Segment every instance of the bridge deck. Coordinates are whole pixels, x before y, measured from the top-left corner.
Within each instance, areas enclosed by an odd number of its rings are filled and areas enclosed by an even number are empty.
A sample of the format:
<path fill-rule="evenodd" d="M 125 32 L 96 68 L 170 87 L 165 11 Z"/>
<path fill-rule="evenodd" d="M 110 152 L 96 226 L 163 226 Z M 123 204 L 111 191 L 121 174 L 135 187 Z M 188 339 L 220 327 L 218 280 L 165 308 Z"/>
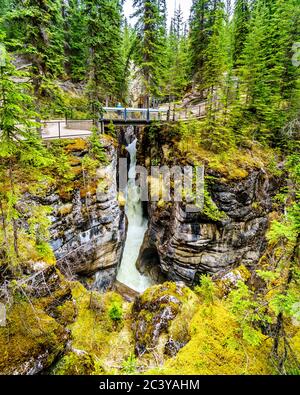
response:
<path fill-rule="evenodd" d="M 186 122 L 191 120 L 204 118 L 206 113 L 205 103 L 201 103 L 200 105 L 183 109 L 179 108 L 171 112 L 167 109 L 151 109 L 135 108 L 113 107 L 106 107 L 103 109 L 103 113 L 99 120 L 103 130 L 103 126 L 112 123 L 117 126 L 128 125 L 134 125 L 141 126 L 149 124 L 153 122 L 174 122 L 179 121 Z M 42 121 L 42 139 L 73 138 L 80 137 L 85 138 L 90 135 L 93 125 L 93 121 L 89 119 L 81 120 L 60 120 Z"/>
<path fill-rule="evenodd" d="M 139 108 L 112 107 L 111 107 L 104 107 L 102 117 L 101 115 L 100 121 L 107 123 L 113 122 L 115 124 L 145 124 L 150 123 L 154 121 L 168 121 L 170 112 L 167 110 Z"/>

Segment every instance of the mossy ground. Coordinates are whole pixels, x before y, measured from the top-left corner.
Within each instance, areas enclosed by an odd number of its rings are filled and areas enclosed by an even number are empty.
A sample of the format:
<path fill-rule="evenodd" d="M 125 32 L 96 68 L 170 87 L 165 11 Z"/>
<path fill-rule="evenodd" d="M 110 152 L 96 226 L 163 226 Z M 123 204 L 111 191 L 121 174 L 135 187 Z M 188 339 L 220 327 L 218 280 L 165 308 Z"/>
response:
<path fill-rule="evenodd" d="M 180 374 L 189 375 L 222 375 L 271 374 L 272 370 L 269 364 L 268 358 L 271 348 L 271 342 L 265 338 L 260 348 L 254 348 L 243 342 L 239 335 L 237 323 L 231 313 L 220 302 L 213 305 L 209 306 L 201 306 L 196 313 L 190 325 L 190 335 L 191 339 L 185 347 L 180 350 L 176 357 L 167 361 L 164 366 L 159 369 L 149 371 L 150 374 L 172 374 L 176 375 Z"/>
<path fill-rule="evenodd" d="M 64 327 L 55 320 L 45 313 L 45 311 L 37 307 L 25 300 L 20 300 L 12 305 L 7 314 L 7 326 L 0 328 L 0 370 L 2 374 L 23 373 L 23 369 L 34 366 L 34 362 L 40 357 L 44 355 L 46 359 L 43 362 L 45 367 L 50 366 L 54 360 L 64 349 L 67 336 Z"/>
<path fill-rule="evenodd" d="M 207 169 L 218 174 L 221 180 L 225 182 L 236 181 L 246 178 L 253 169 L 263 169 L 270 174 L 276 175 L 280 175 L 281 172 L 277 165 L 280 160 L 280 154 L 275 150 L 265 145 L 252 141 L 239 145 L 233 142 L 225 148 L 220 146 L 214 149 L 206 142 L 211 140 L 206 135 L 206 125 L 201 121 L 192 121 L 190 122 L 180 122 L 169 124 L 151 126 L 148 132 L 150 141 L 157 141 L 157 146 L 155 149 L 155 144 L 151 144 L 153 153 L 151 160 L 155 165 L 160 165 L 162 156 L 168 162 L 199 165 L 204 164 Z M 162 149 L 155 154 L 158 147 Z"/>
<path fill-rule="evenodd" d="M 143 318 L 150 329 L 154 330 L 153 321 L 159 299 L 165 307 L 173 307 L 175 297 L 181 304 L 176 304 L 177 314 L 162 331 L 155 346 L 140 357 L 135 356 L 136 341 L 133 328 L 137 318 L 133 305 L 124 301 L 120 295 L 113 292 L 102 294 L 89 291 L 78 282 L 66 283 L 71 291 L 71 297 L 66 298 L 66 288 L 63 295 L 60 289 L 50 297 L 28 300 L 20 294 L 16 294 L 14 302 L 8 312 L 8 322 L 6 327 L 0 329 L 0 369 L 2 373 L 22 372 L 23 367 L 43 356 L 45 367 L 52 365 L 50 374 L 59 375 L 89 375 L 145 373 L 149 374 L 178 375 L 184 374 L 207 375 L 243 375 L 276 374 L 270 359 L 273 341 L 260 332 L 260 344 L 255 346 L 244 339 L 238 319 L 231 311 L 225 297 L 217 294 L 211 299 L 204 296 L 208 289 L 196 290 L 197 294 L 187 287 L 181 287 L 171 282 L 152 287 L 141 296 Z M 287 331 L 296 356 L 300 356 L 299 328 L 291 324 Z M 165 345 L 170 340 L 184 344 L 176 355 L 166 354 Z M 121 314 L 116 316 L 110 313 L 115 305 Z M 53 305 L 55 301 L 62 300 L 57 306 Z M 66 350 L 67 339 L 69 345 Z"/>
<path fill-rule="evenodd" d="M 115 293 L 111 292 L 102 295 L 96 292 L 89 292 L 79 283 L 72 283 L 72 295 L 76 303 L 77 311 L 77 317 L 74 323 L 68 326 L 71 332 L 72 349 L 80 350 L 81 356 L 73 352 L 67 354 L 63 358 L 53 370 L 53 374 L 74 374 L 74 371 L 80 374 L 113 374 L 121 371 L 123 362 L 134 352 L 134 346 L 132 333 L 130 329 L 130 304 L 124 302 L 121 296 Z M 113 306 L 118 306 L 122 312 L 122 318 L 116 321 L 111 318 L 110 311 Z M 83 359 L 85 368 L 82 367 Z"/>

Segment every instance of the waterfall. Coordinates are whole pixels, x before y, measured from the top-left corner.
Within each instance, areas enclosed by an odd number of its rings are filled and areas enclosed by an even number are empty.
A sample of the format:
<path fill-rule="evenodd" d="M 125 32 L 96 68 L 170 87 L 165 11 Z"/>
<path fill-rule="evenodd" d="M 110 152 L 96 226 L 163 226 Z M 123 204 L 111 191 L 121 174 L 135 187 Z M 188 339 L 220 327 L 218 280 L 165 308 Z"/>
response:
<path fill-rule="evenodd" d="M 136 267 L 136 264 L 147 228 L 148 224 L 147 220 L 143 215 L 143 209 L 141 199 L 141 194 L 140 187 L 136 185 L 136 167 L 137 159 L 136 157 L 137 151 L 136 147 L 137 143 L 137 138 L 126 148 L 130 155 L 130 165 L 126 195 L 126 213 L 128 220 L 128 231 L 122 260 L 118 275 L 117 280 L 132 289 L 138 292 L 144 292 L 149 286 L 153 285 L 153 281 L 148 277 L 140 274 Z"/>

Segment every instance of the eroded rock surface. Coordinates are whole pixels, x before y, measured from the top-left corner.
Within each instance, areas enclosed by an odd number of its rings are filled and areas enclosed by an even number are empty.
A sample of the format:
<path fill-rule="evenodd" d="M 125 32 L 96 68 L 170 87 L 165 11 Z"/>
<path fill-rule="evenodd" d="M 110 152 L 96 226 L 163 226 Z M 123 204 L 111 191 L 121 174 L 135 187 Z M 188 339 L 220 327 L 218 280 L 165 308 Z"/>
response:
<path fill-rule="evenodd" d="M 188 324 L 194 313 L 197 305 L 197 297 L 191 290 L 185 287 L 183 283 L 165 283 L 163 284 L 149 288 L 146 292 L 135 300 L 132 311 L 133 316 L 132 327 L 135 339 L 135 347 L 137 355 L 141 356 L 154 350 L 170 356 L 175 354 L 189 341 L 188 328 Z"/>
<path fill-rule="evenodd" d="M 149 227 L 139 259 L 138 266 L 142 272 L 148 273 L 154 278 L 159 278 L 161 273 L 171 280 L 182 281 L 189 285 L 194 283 L 198 276 L 203 273 L 217 274 L 229 271 L 233 268 L 242 265 L 251 270 L 258 262 L 266 247 L 266 233 L 269 223 L 269 216 L 273 209 L 273 198 L 279 191 L 281 181 L 267 173 L 262 166 L 250 168 L 241 178 L 232 180 L 224 179 L 223 175 L 210 169 L 207 165 L 204 174 L 210 178 L 207 187 L 209 196 L 218 213 L 218 218 L 206 211 L 195 213 L 188 213 L 183 203 L 148 203 Z M 140 162 L 150 163 L 153 156 L 160 158 L 160 166 L 166 165 L 170 167 L 177 165 L 182 165 L 182 159 L 175 156 L 169 157 L 164 154 L 164 147 L 161 136 L 158 145 L 153 155 L 153 148 L 148 150 L 147 145 L 140 147 Z M 173 146 L 168 142 L 169 151 Z"/>
<path fill-rule="evenodd" d="M 78 275 L 83 278 L 95 278 L 88 285 L 104 290 L 111 286 L 116 277 L 117 268 L 122 256 L 126 234 L 126 224 L 124 211 L 119 206 L 117 199 L 117 150 L 112 141 L 102 140 L 108 160 L 108 164 L 98 169 L 95 180 L 90 184 L 82 180 L 72 189 L 71 193 L 54 193 L 43 199 L 43 203 L 53 208 L 50 231 L 51 235 L 51 244 L 60 270 L 67 276 Z M 72 153 L 76 157 L 81 158 L 87 153 L 81 148 Z M 77 172 L 81 171 L 79 163 Z"/>

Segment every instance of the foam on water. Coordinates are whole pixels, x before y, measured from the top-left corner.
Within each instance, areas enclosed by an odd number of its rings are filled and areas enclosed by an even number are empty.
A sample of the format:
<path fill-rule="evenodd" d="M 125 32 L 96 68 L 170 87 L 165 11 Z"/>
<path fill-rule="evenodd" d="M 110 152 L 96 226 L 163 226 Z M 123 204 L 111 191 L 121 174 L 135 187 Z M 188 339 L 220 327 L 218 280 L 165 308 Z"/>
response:
<path fill-rule="evenodd" d="M 143 292 L 154 282 L 148 277 L 140 274 L 136 267 L 136 264 L 147 228 L 148 222 L 143 216 L 143 212 L 140 187 L 136 186 L 136 165 L 137 161 L 136 156 L 137 149 L 136 151 L 137 140 L 136 139 L 126 148 L 130 155 L 130 166 L 126 196 L 126 212 L 128 220 L 128 229 L 127 238 L 124 250 L 123 258 L 121 264 L 118 275 L 117 280 L 138 292 Z"/>

